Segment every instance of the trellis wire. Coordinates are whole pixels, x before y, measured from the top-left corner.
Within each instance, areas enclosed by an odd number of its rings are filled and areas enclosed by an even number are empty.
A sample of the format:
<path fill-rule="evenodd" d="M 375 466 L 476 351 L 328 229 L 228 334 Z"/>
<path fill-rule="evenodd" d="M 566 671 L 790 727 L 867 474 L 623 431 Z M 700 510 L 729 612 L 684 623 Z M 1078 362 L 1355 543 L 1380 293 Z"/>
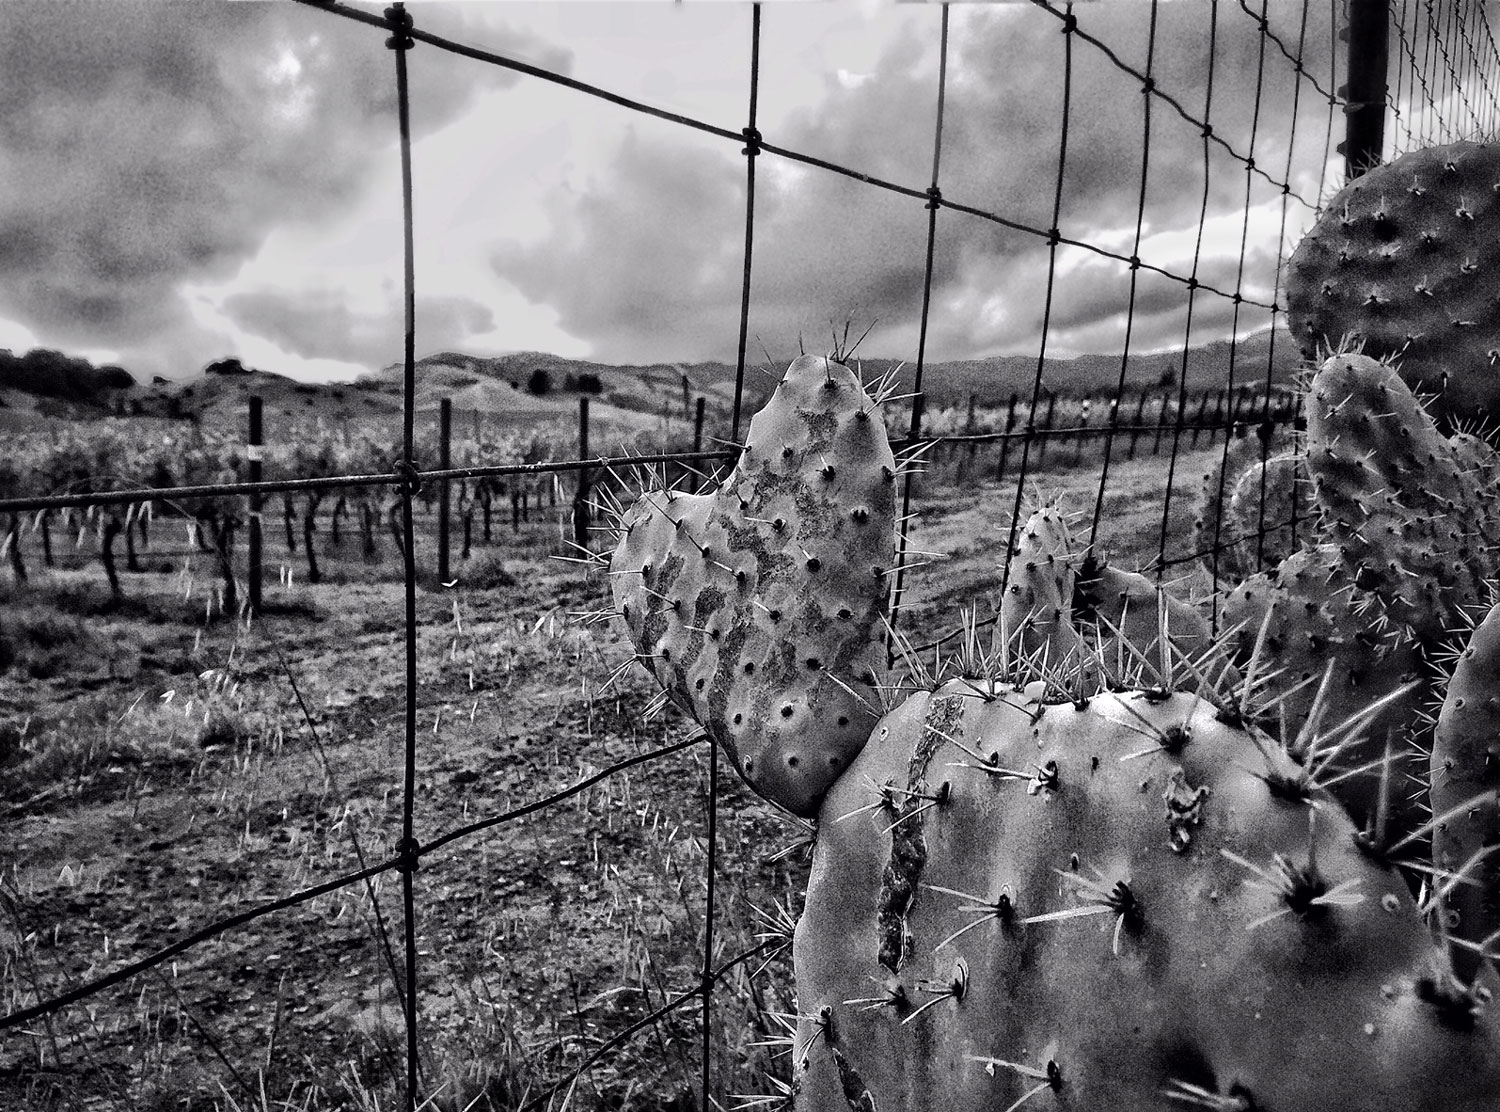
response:
<path fill-rule="evenodd" d="M 912 413 L 905 448 L 935 442 L 923 433 L 923 389 L 938 210 L 944 208 L 1039 238 L 1047 244 L 1048 262 L 1039 351 L 1023 429 L 939 438 L 952 443 L 1022 443 L 1007 549 L 1014 549 L 1034 443 L 1046 443 L 1036 421 L 1045 373 L 1060 245 L 1072 246 L 1129 266 L 1131 289 L 1116 397 L 1123 393 L 1134 324 L 1136 280 L 1143 269 L 1178 283 L 1187 290 L 1184 344 L 1175 418 L 1169 426 L 1122 425 L 1113 406 L 1106 427 L 1049 430 L 1050 434 L 1105 438 L 1093 529 L 1101 515 L 1115 438 L 1122 432 L 1171 431 L 1173 438 L 1156 564 L 1158 578 L 1169 565 L 1209 557 L 1246 538 L 1215 537 L 1209 550 L 1176 557 L 1167 555 L 1170 492 L 1183 433 L 1204 426 L 1186 420 L 1186 371 L 1196 298 L 1200 292 L 1232 300 L 1236 329 L 1243 306 L 1269 311 L 1274 331 L 1282 282 L 1279 265 L 1270 303 L 1242 294 L 1252 185 L 1258 179 L 1280 190 L 1282 237 L 1290 201 L 1312 206 L 1291 187 L 1294 121 L 1282 178 L 1278 181 L 1254 158 L 1268 43 L 1272 43 L 1296 74 L 1293 121 L 1303 80 L 1330 106 L 1323 162 L 1325 167 L 1339 95 L 1328 91 L 1337 81 L 1337 46 L 1331 42 L 1326 88 L 1304 61 L 1309 0 L 1304 0 L 1296 48 L 1270 30 L 1265 0 L 1257 14 L 1246 0 L 1238 0 L 1239 11 L 1260 25 L 1256 99 L 1248 152 L 1240 152 L 1211 126 L 1220 0 L 1211 0 L 1208 75 L 1201 119 L 1153 80 L 1157 0 L 1153 0 L 1146 70 L 1133 69 L 1108 44 L 1081 27 L 1072 5 L 1033 0 L 1034 5 L 1059 20 L 1063 37 L 1060 130 L 1050 225 L 1044 229 L 942 195 L 939 180 L 949 33 L 949 5 L 943 4 L 931 181 L 926 190 L 891 182 L 764 141 L 757 128 L 761 9 L 753 5 L 748 123 L 740 133 L 659 109 L 571 78 L 422 31 L 399 2 L 380 16 L 330 0 L 300 0 L 313 7 L 384 30 L 395 60 L 402 179 L 404 335 L 402 457 L 394 474 L 337 476 L 0 500 L 0 512 L 131 504 L 176 497 L 249 495 L 358 486 L 397 486 L 402 510 L 406 696 L 401 835 L 394 853 L 372 865 L 224 917 L 151 954 L 55 996 L 0 1016 L 0 1031 L 28 1023 L 165 963 L 175 955 L 250 922 L 393 870 L 402 876 L 404 951 L 402 999 L 406 1038 L 406 1108 L 417 1108 L 421 1079 L 414 875 L 423 856 L 553 805 L 635 765 L 685 752 L 708 739 L 701 733 L 628 758 L 543 799 L 448 830 L 422 844 L 417 835 L 415 808 L 417 659 L 414 497 L 423 482 L 675 463 L 721 463 L 735 459 L 740 443 L 755 215 L 755 171 L 758 155 L 771 154 L 925 202 L 928 232 Z M 747 187 L 743 279 L 730 446 L 724 450 L 418 471 L 415 460 L 415 274 L 407 52 L 419 43 L 563 86 L 635 111 L 744 145 Z M 1142 159 L 1133 249 L 1126 256 L 1061 232 L 1077 40 L 1141 85 L 1142 94 Z M 1500 83 L 1500 53 L 1481 6 L 1459 0 L 1400 0 L 1400 11 L 1387 7 L 1396 31 L 1396 85 L 1385 112 L 1404 134 L 1385 136 L 1398 147 L 1453 135 L 1442 102 L 1457 96 L 1466 117 L 1456 128 L 1467 133 L 1494 129 L 1497 109 L 1492 77 Z M 1159 102 L 1202 134 L 1204 187 L 1192 267 L 1186 276 L 1139 257 L 1147 197 L 1152 109 Z M 710 742 L 705 937 L 698 984 L 614 1036 L 526 1107 L 539 1108 L 581 1072 L 658 1018 L 699 998 L 703 1013 L 700 1074 L 704 1110 L 711 1106 L 711 1022 L 713 986 L 730 971 L 766 948 L 764 944 L 718 965 L 713 964 L 718 754 Z M 1208 206 L 1211 150 L 1219 147 L 1245 168 L 1245 207 L 1235 291 L 1220 290 L 1200 280 L 1198 267 Z M 904 554 L 912 487 L 909 473 L 904 480 L 900 550 Z M 1271 422 L 1271 368 L 1269 358 L 1260 429 Z M 892 622 L 900 621 L 904 560 L 892 594 Z M 1474 74 L 1486 95 L 1479 108 L 1470 103 Z M 1233 397 L 1236 349 L 1231 346 L 1229 394 Z M 1263 505 L 1258 539 L 1266 534 Z"/>

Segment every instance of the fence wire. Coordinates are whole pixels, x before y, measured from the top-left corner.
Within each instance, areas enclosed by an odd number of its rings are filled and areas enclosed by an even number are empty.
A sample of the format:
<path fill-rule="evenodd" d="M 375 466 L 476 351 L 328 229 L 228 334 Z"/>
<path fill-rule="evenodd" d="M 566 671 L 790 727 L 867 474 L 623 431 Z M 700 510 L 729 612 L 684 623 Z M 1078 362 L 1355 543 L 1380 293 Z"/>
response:
<path fill-rule="evenodd" d="M 1156 72 L 1159 2 L 1149 3 L 1144 66 L 1134 67 L 1092 24 L 1086 6 L 1033 0 L 1033 8 L 1058 24 L 1061 64 L 1053 90 L 1059 122 L 1049 224 L 1042 227 L 943 190 L 940 179 L 949 78 L 950 10 L 941 4 L 930 175 L 925 187 L 886 180 L 764 139 L 757 120 L 761 56 L 761 6 L 751 8 L 747 121 L 740 131 L 669 112 L 555 72 L 425 31 L 399 2 L 380 15 L 333 0 L 299 0 L 310 7 L 381 31 L 393 55 L 401 163 L 404 323 L 401 457 L 393 472 L 293 477 L 275 480 L 0 498 L 0 514 L 351 488 L 393 488 L 399 497 L 403 540 L 404 738 L 400 837 L 390 854 L 343 875 L 249 907 L 197 929 L 157 951 L 0 1016 L 0 1031 L 19 1029 L 169 962 L 192 947 L 332 892 L 393 872 L 401 877 L 403 949 L 398 983 L 405 1030 L 405 1107 L 414 1111 L 422 1100 L 421 984 L 414 877 L 423 859 L 518 819 L 547 809 L 637 765 L 680 756 L 709 740 L 702 733 L 631 756 L 544 798 L 422 838 L 416 809 L 418 577 L 414 500 L 422 486 L 485 478 L 602 471 L 658 464 L 722 465 L 735 459 L 742 444 L 745 366 L 756 225 L 757 160 L 770 155 L 923 203 L 927 214 L 923 284 L 909 426 L 900 447 L 1000 445 L 1000 475 L 1014 485 L 1007 550 L 1014 548 L 1028 484 L 1049 438 L 1103 440 L 1090 540 L 1096 539 L 1118 439 L 1170 436 L 1167 491 L 1157 541 L 1155 573 L 1199 559 L 1216 564 L 1222 551 L 1296 522 L 1267 522 L 1251 537 L 1214 535 L 1206 550 L 1169 552 L 1172 483 L 1181 465 L 1187 435 L 1237 425 L 1262 430 L 1294 423 L 1294 410 L 1276 395 L 1273 371 L 1283 275 L 1278 262 L 1269 299 L 1246 292 L 1246 265 L 1255 189 L 1270 188 L 1279 198 L 1280 237 L 1286 242 L 1294 207 L 1308 214 L 1329 191 L 1327 172 L 1338 117 L 1360 107 L 1348 101 L 1349 69 L 1365 59 L 1342 56 L 1336 33 L 1323 42 L 1309 34 L 1309 15 L 1322 7 L 1332 28 L 1343 18 L 1340 0 L 1303 0 L 1295 33 L 1271 25 L 1268 0 L 1211 0 L 1201 103 L 1188 103 L 1188 91 L 1163 88 Z M 421 470 L 415 424 L 417 308 L 407 58 L 418 45 L 546 82 L 740 146 L 746 177 L 742 288 L 730 436 L 715 450 Z M 1037 357 L 1019 430 L 1014 397 L 1005 431 L 930 436 L 924 429 L 925 378 L 939 221 L 975 220 L 1023 233 L 1046 246 L 1047 265 Z M 1390 63 L 1383 73 L 1386 154 L 1449 139 L 1494 133 L 1500 114 L 1500 53 L 1482 0 L 1389 0 Z M 1060 274 L 1059 251 L 1067 246 L 1121 265 L 1129 272 L 1121 362 L 1106 423 L 1039 427 Z M 1063 231 L 1078 74 L 1087 67 L 1111 67 L 1140 89 L 1140 134 L 1132 241 L 1128 254 Z M 1237 415 L 1237 341 L 1232 340 L 1225 393 L 1231 401 L 1228 422 L 1189 418 L 1188 356 L 1195 334 L 1195 313 L 1206 296 L 1231 303 L 1234 336 L 1244 331 L 1243 313 L 1265 313 L 1273 332 L 1255 412 Z M 717 962 L 715 923 L 719 759 L 709 743 L 704 940 L 697 983 L 609 1038 L 524 1107 L 541 1109 L 588 1069 L 663 1016 L 697 1002 L 702 1014 L 699 1072 L 703 1110 L 714 1107 L 711 1042 L 714 988 L 728 973 L 763 953 L 769 943 Z M 1191 266 L 1187 269 L 1142 257 L 1150 195 L 1152 138 L 1165 113 L 1200 133 L 1203 183 Z M 1181 285 L 1186 309 L 1174 413 L 1168 422 L 1169 390 L 1156 423 L 1135 420 L 1121 422 L 1118 402 L 1126 392 L 1142 271 Z M 1223 33 L 1229 22 L 1249 20 L 1259 29 L 1248 143 L 1243 149 L 1213 125 Z M 1243 177 L 1243 214 L 1233 289 L 1217 288 L 1200 271 L 1216 158 L 1228 158 Z M 1315 197 L 1294 186 L 1297 121 L 1303 97 L 1327 105 Z M 1261 96 L 1268 83 L 1288 81 L 1294 91 L 1285 157 L 1260 149 Z M 910 473 L 904 479 L 899 553 L 907 553 L 907 523 L 917 488 Z M 902 560 L 892 592 L 892 624 L 902 621 L 905 564 Z M 1018 467 L 1005 475 L 1008 452 L 1019 442 Z M 1226 430 L 1220 460 L 1227 458 L 1231 437 Z"/>

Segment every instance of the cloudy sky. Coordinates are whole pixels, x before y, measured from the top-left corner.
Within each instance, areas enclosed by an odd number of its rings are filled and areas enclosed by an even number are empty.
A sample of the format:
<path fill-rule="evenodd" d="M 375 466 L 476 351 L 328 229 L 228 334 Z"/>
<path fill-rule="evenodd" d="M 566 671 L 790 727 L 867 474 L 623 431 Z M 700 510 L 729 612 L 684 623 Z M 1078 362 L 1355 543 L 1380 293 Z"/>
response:
<path fill-rule="evenodd" d="M 50 346 L 124 364 L 139 376 L 183 376 L 226 354 L 297 378 L 348 378 L 401 356 L 401 234 L 393 59 L 380 30 L 293 3 L 99 0 L 9 0 L 0 4 L 0 347 Z M 532 348 L 607 361 L 733 359 L 738 331 L 745 191 L 742 147 L 541 81 L 418 45 L 411 55 L 419 354 L 453 348 L 484 354 Z M 941 11 L 936 5 L 836 0 L 763 5 L 759 124 L 766 141 L 921 190 L 931 178 Z M 779 359 L 795 353 L 799 333 L 821 350 L 830 319 L 875 325 L 864 354 L 915 357 L 928 217 L 922 203 L 767 154 L 758 163 L 751 333 Z M 742 2 L 430 2 L 409 5 L 419 27 L 738 132 L 746 124 L 751 8 Z M 1063 36 L 1056 15 L 1026 4 L 953 5 L 940 183 L 945 197 L 1033 226 L 1049 226 L 1062 115 Z M 1042 239 L 963 214 L 939 211 L 929 360 L 1037 350 L 1048 254 Z M 1291 64 L 1269 43 L 1262 71 L 1256 22 L 1236 0 L 1219 3 L 1210 119 L 1215 133 L 1266 171 L 1312 202 L 1335 183 L 1326 105 L 1307 84 L 1295 114 Z M 1128 256 L 1135 242 L 1145 97 L 1139 85 L 1083 41 L 1076 42 L 1061 231 Z M 1255 176 L 1227 154 L 1212 143 L 1198 276 L 1221 289 L 1240 283 L 1248 296 L 1269 300 L 1278 253 L 1307 223 L 1306 211 Z M 1205 193 L 1203 134 L 1160 100 L 1154 100 L 1141 258 L 1184 275 L 1192 269 Z M 1131 275 L 1121 264 L 1062 248 L 1048 350 L 1058 353 L 1120 350 Z M 1210 60 L 1208 2 L 1168 0 L 1157 9 L 1153 76 L 1192 116 L 1203 114 Z M 1077 5 L 1078 24 L 1134 67 L 1145 68 L 1152 7 L 1146 0 Z M 1310 69 L 1331 89 L 1329 3 L 1288 0 L 1270 0 L 1270 27 L 1290 50 L 1305 36 Z M 1140 275 L 1132 348 L 1180 344 L 1187 298 L 1183 286 Z M 1200 294 L 1194 313 L 1194 343 L 1226 335 L 1234 324 L 1229 303 Z M 1266 314 L 1244 309 L 1241 332 L 1265 326 Z"/>

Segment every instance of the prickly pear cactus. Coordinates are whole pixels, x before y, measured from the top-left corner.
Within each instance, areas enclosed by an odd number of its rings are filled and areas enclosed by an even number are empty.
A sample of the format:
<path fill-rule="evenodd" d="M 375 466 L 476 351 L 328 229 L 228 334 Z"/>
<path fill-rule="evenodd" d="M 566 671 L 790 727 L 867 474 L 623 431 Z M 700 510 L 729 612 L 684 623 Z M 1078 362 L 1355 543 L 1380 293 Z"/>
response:
<path fill-rule="evenodd" d="M 1425 799 L 1411 799 L 1407 783 L 1425 779 L 1425 764 L 1417 743 L 1425 727 L 1422 709 L 1431 698 L 1432 676 L 1415 642 L 1387 622 L 1383 629 L 1364 613 L 1371 604 L 1359 597 L 1333 545 L 1293 553 L 1274 570 L 1250 577 L 1229 594 L 1221 616 L 1250 689 L 1246 714 L 1275 727 L 1299 759 L 1326 770 L 1331 790 L 1376 845 L 1389 844 L 1422 825 L 1426 811 Z M 1322 751 L 1309 748 L 1319 737 L 1328 739 Z M 1337 730 L 1354 719 L 1359 729 Z"/>
<path fill-rule="evenodd" d="M 1113 566 L 1073 540 L 1061 510 L 1050 506 L 1035 510 L 1021 529 L 1006 573 L 1004 595 L 998 600 L 999 622 L 1008 667 L 1022 679 L 1038 678 L 1068 683 L 1067 694 L 1086 697 L 1105 687 L 1170 683 L 1183 661 L 1195 659 L 1215 645 L 1208 623 L 1198 610 L 1142 574 Z M 1203 680 L 1218 681 L 1224 662 L 1213 660 Z"/>
<path fill-rule="evenodd" d="M 1310 359 L 1352 333 L 1372 355 L 1397 357 L 1403 379 L 1425 394 L 1435 394 L 1435 413 L 1457 420 L 1500 416 L 1500 303 L 1494 275 L 1500 270 L 1500 144 L 1460 142 L 1411 152 L 1350 182 L 1330 202 L 1290 258 L 1287 289 L 1289 324 Z"/>
<path fill-rule="evenodd" d="M 1018 654 L 1028 659 L 1047 658 L 1059 660 L 1077 651 L 1078 635 L 1071 618 L 1075 565 L 1082 558 L 1075 552 L 1065 516 L 1058 507 L 1048 506 L 1036 509 L 1019 529 L 1005 578 L 1004 593 L 996 602 L 1003 639 Z"/>
<path fill-rule="evenodd" d="M 1301 540 L 1311 535 L 1315 514 L 1311 485 L 1300 453 L 1288 453 L 1255 462 L 1237 478 L 1226 508 L 1225 528 L 1231 535 L 1257 537 L 1255 541 L 1243 545 L 1242 549 L 1259 567 L 1273 567 L 1299 548 Z"/>
<path fill-rule="evenodd" d="M 718 491 L 706 494 L 648 491 L 625 513 L 610 569 L 614 598 L 638 655 L 673 700 L 695 718 L 727 751 L 740 775 L 754 790 L 797 815 L 813 815 L 823 794 L 860 751 L 877 716 L 876 688 L 885 670 L 884 624 L 888 574 L 894 557 L 895 463 L 879 408 L 850 369 L 825 358 L 804 356 L 792 363 L 768 404 L 753 418 L 739 463 Z"/>
<path fill-rule="evenodd" d="M 1430 761 L 1430 799 L 1434 816 L 1433 861 L 1443 897 L 1446 928 L 1455 941 L 1454 962 L 1463 976 L 1474 976 L 1485 956 L 1500 952 L 1500 609 L 1498 605 L 1479 623 L 1456 662 L 1437 721 Z"/>
<path fill-rule="evenodd" d="M 806 903 L 794 943 L 800 1017 L 796 1048 L 800 1109 L 962 1112 L 1026 1107 L 1133 1112 L 1179 1107 L 1226 1110 L 1327 1108 L 1432 1112 L 1489 1108 L 1500 1079 L 1500 1028 L 1488 1003 L 1493 977 L 1473 989 L 1458 983 L 1401 877 L 1359 849 L 1343 810 L 1276 743 L 1192 694 L 1138 691 L 1103 694 L 1083 704 L 1043 705 L 969 680 L 913 696 L 880 723 L 870 743 L 824 801 Z"/>
<path fill-rule="evenodd" d="M 1431 644 L 1461 625 L 1461 615 L 1487 599 L 1486 582 L 1500 573 L 1500 554 L 1488 540 L 1500 511 L 1494 479 L 1472 474 L 1477 450 L 1466 442 L 1456 450 L 1391 366 L 1359 353 L 1329 357 L 1311 379 L 1307 397 L 1308 433 L 1307 462 L 1326 535 L 1337 545 L 1355 588 L 1376 598 L 1382 615 L 1411 629 L 1416 637 Z"/>
<path fill-rule="evenodd" d="M 1194 523 L 1193 548 L 1206 568 L 1222 580 L 1232 583 L 1278 563 L 1313 535 L 1315 509 L 1298 445 L 1292 433 L 1277 426 L 1266 443 L 1257 435 L 1232 440 L 1203 479 Z M 1218 546 L 1217 561 L 1212 555 Z"/>

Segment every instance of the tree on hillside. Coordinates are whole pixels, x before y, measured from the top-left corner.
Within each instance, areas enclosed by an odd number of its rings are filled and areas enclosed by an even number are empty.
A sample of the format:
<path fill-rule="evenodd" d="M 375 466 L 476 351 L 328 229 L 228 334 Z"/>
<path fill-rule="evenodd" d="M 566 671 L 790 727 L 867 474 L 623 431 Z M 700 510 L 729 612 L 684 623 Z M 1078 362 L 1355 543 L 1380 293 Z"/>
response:
<path fill-rule="evenodd" d="M 128 372 L 117 366 L 96 367 L 86 359 L 69 355 L 52 349 L 38 348 L 19 356 L 0 348 L 0 385 L 41 396 L 69 401 L 112 406 L 111 392 L 133 388 L 137 382 Z"/>
<path fill-rule="evenodd" d="M 550 373 L 544 369 L 538 368 L 533 371 L 528 379 L 526 387 L 527 391 L 536 396 L 542 396 L 551 392 L 553 383 Z"/>

